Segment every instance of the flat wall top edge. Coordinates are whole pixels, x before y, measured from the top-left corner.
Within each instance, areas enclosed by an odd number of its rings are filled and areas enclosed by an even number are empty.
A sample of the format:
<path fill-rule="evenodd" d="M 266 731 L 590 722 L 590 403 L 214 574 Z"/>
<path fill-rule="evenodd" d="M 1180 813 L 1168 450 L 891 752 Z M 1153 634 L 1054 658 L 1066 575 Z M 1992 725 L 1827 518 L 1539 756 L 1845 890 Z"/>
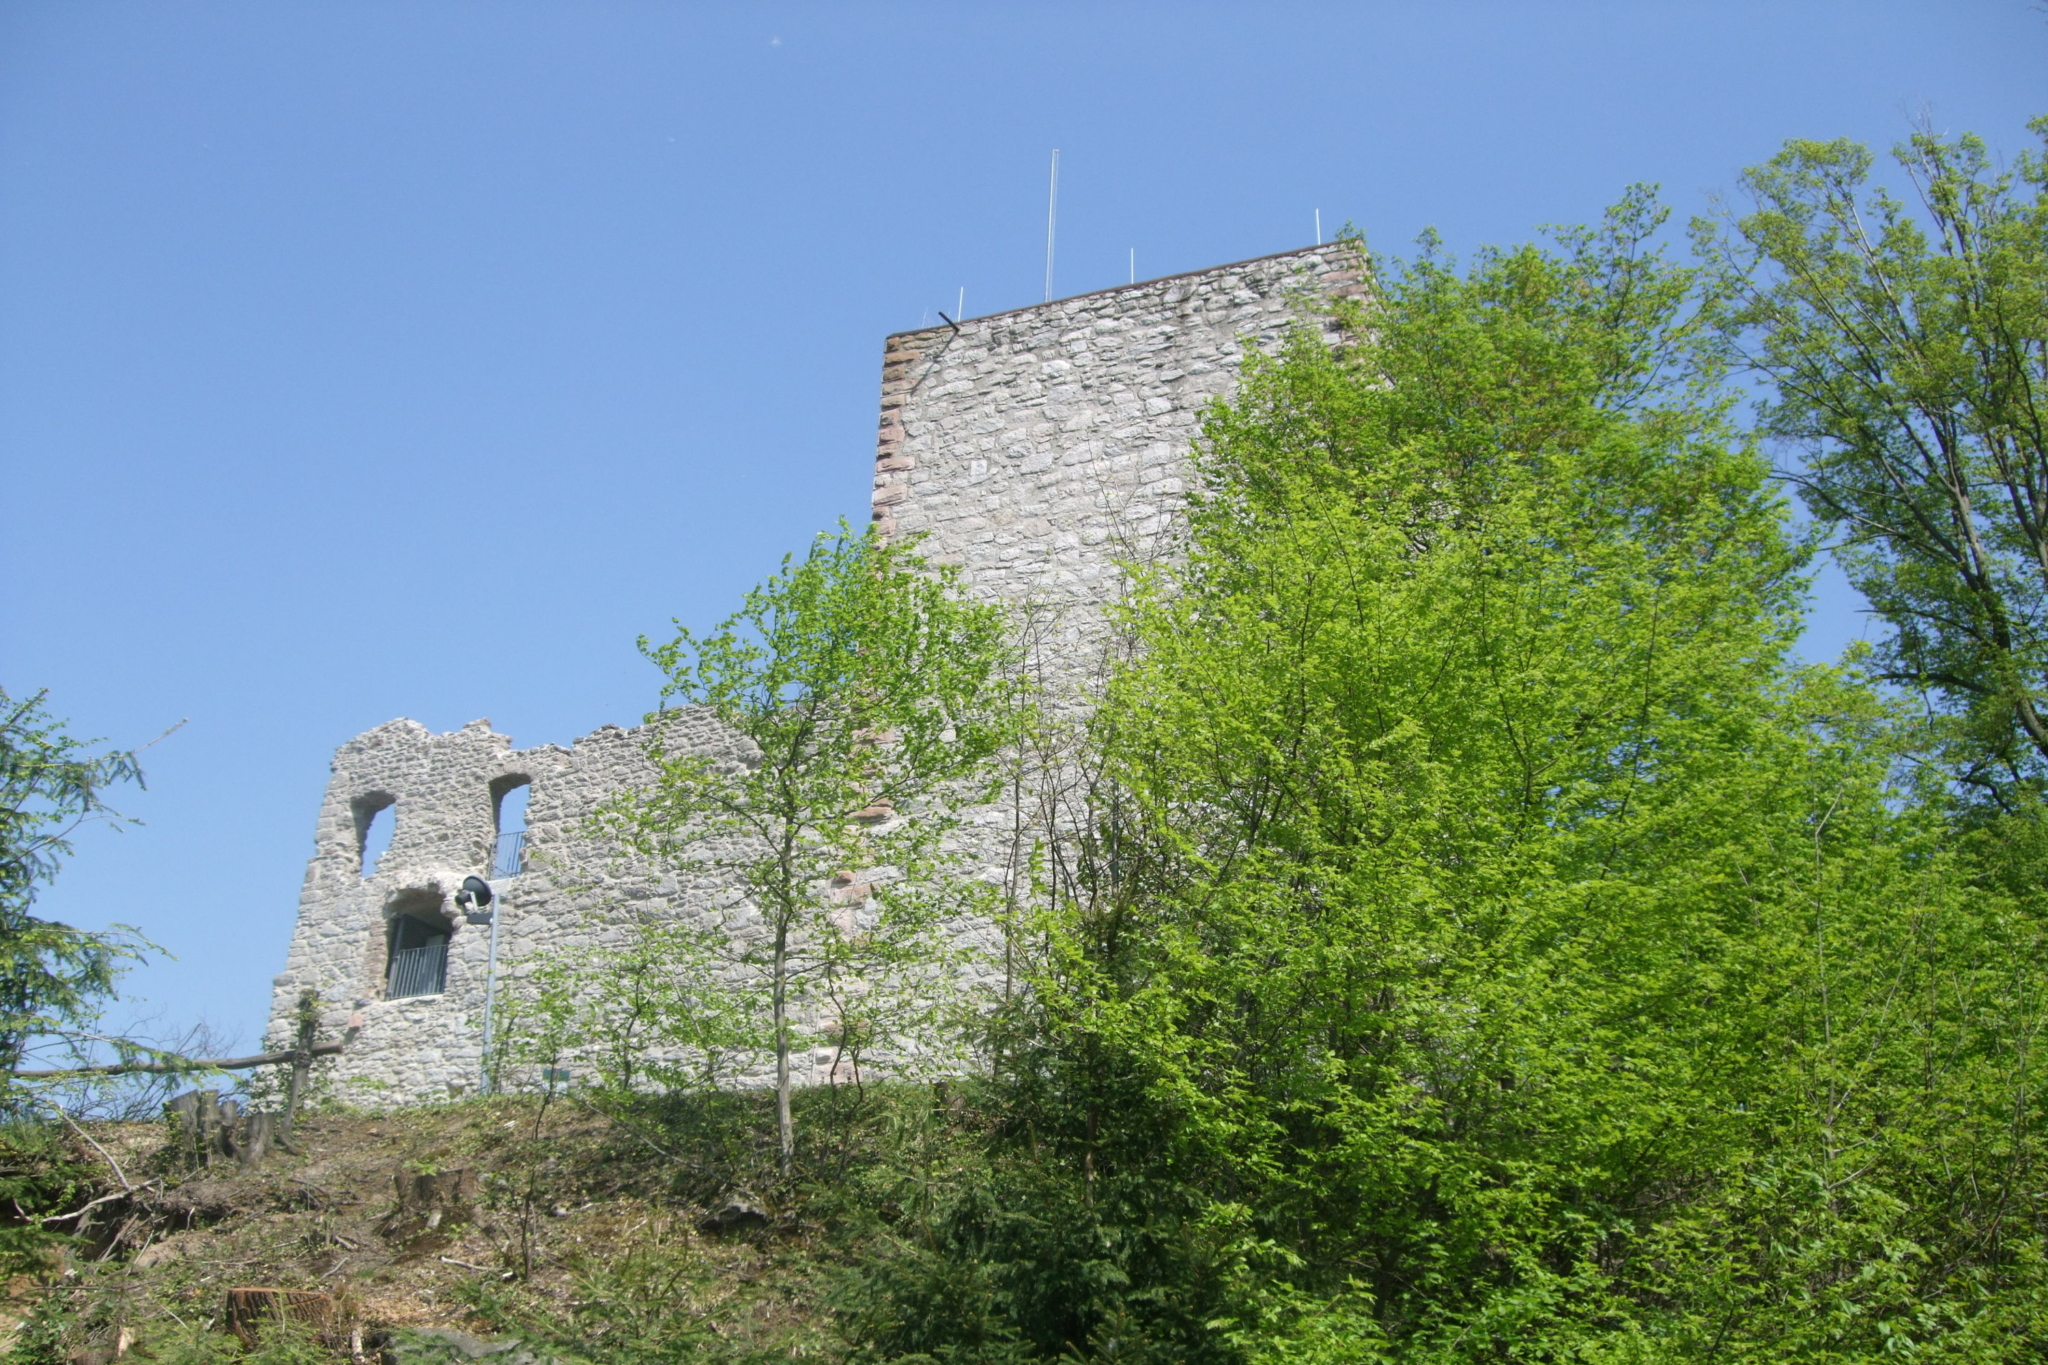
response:
<path fill-rule="evenodd" d="M 976 316 L 958 321 L 978 323 L 1066 305 L 1078 301 L 1146 288 L 1175 281 L 1227 273 L 1245 267 L 1290 257 L 1306 256 L 1344 245 L 1344 240 L 1292 249 L 1219 265 L 1181 272 L 1068 296 L 1064 296 L 1043 302 Z M 944 322 L 933 326 L 916 328 L 885 334 L 885 340 L 949 330 Z"/>

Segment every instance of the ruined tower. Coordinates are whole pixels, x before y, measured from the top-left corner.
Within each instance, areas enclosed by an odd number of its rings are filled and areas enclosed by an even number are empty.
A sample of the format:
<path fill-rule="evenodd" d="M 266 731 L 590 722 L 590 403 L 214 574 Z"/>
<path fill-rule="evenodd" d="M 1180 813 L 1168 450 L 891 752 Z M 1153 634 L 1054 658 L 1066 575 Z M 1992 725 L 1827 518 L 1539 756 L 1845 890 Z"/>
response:
<path fill-rule="evenodd" d="M 872 517 L 887 535 L 921 534 L 920 554 L 959 567 L 969 592 L 1030 609 L 1042 626 L 1040 660 L 1080 698 L 1099 655 L 1105 606 L 1120 592 L 1120 565 L 1163 553 L 1190 474 L 1189 458 L 1205 405 L 1230 392 L 1247 346 L 1272 347 L 1292 325 L 1315 324 L 1317 302 L 1363 289 L 1363 260 L 1355 245 L 1340 242 L 896 335 L 885 343 Z M 397 719 L 348 741 L 335 754 L 285 970 L 275 980 L 269 1039 L 286 1041 L 300 991 L 320 993 L 325 1036 L 359 1021 L 333 1078 L 352 1102 L 418 1102 L 462 1093 L 477 1083 L 488 929 L 465 923 L 452 898 L 466 876 L 486 875 L 502 893 L 500 959 L 579 953 L 621 932 L 630 912 L 651 909 L 690 918 L 721 904 L 720 887 L 679 881 L 590 840 L 581 824 L 607 797 L 650 779 L 644 733 L 608 725 L 570 745 L 520 750 L 481 720 L 446 735 Z M 669 739 L 730 755 L 732 742 L 707 716 L 686 714 Z M 393 821 L 389 848 L 369 866 L 365 842 L 379 821 Z M 504 817 L 519 795 L 526 798 L 523 831 Z"/>

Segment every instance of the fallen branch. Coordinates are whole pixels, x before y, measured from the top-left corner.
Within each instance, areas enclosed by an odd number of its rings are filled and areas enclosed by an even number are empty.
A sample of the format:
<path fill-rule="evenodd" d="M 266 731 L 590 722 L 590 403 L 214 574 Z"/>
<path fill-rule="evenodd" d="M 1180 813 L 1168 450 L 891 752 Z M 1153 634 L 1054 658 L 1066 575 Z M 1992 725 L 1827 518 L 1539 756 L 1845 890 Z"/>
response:
<path fill-rule="evenodd" d="M 125 1197 L 133 1191 L 125 1189 L 96 1198 L 77 1210 L 69 1213 L 49 1215 L 30 1220 L 40 1224 L 65 1221 L 80 1217 L 96 1206 Z"/>
<path fill-rule="evenodd" d="M 110 1153 L 87 1133 L 62 1107 L 46 1096 L 38 1095 L 33 1097 L 53 1109 L 71 1129 L 105 1159 L 122 1187 L 122 1193 L 132 1192 L 136 1187 L 130 1183 L 120 1165 Z"/>
<path fill-rule="evenodd" d="M 611 1113 L 579 1091 L 571 1091 L 567 1093 L 572 1100 L 609 1121 L 629 1129 L 632 1135 L 662 1156 L 672 1161 L 683 1162 L 686 1158 L 670 1150 L 649 1136 L 639 1122 L 624 1115 Z"/>
<path fill-rule="evenodd" d="M 128 1074 L 171 1074 L 212 1070 L 239 1070 L 291 1062 L 298 1054 L 296 1048 L 239 1058 L 211 1059 L 181 1059 L 169 1062 L 138 1062 L 85 1067 L 18 1071 L 11 1073 L 15 1079 L 50 1079 Z M 315 1045 L 309 1052 L 315 1057 L 341 1054 L 345 1045 L 337 1042 Z"/>
<path fill-rule="evenodd" d="M 512 1272 L 474 1264 L 443 1255 L 438 1257 L 441 1262 L 486 1274 L 499 1274 L 509 1279 Z"/>

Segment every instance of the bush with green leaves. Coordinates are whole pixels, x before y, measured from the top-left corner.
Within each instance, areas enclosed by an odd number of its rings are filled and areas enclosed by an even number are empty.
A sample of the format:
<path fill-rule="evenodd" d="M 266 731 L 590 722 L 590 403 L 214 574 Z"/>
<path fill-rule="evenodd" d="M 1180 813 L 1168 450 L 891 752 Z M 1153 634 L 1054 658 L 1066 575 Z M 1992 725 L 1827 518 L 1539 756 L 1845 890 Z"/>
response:
<path fill-rule="evenodd" d="M 949 839 L 963 810 L 993 795 L 998 757 L 1014 732 L 1012 649 L 1004 613 L 961 593 L 956 570 L 922 561 L 913 547 L 841 525 L 748 594 L 740 610 L 701 638 L 682 627 L 667 643 L 640 645 L 665 676 L 662 698 L 707 709 L 744 746 L 746 757 L 730 761 L 665 741 L 666 710 L 653 714 L 655 782 L 612 803 L 600 822 L 627 850 L 687 874 L 714 872 L 738 889 L 713 931 L 731 946 L 730 964 L 718 982 L 762 1006 L 757 1031 L 774 1063 L 779 1146 L 786 1175 L 794 1153 L 791 1056 L 807 1042 L 831 1044 L 858 1070 L 861 1055 L 893 1042 L 906 1058 L 944 1038 L 954 963 L 947 922 L 988 907 L 988 887 L 962 873 Z"/>
<path fill-rule="evenodd" d="M 1695 229 L 1711 271 L 1707 313 L 1728 356 L 1763 380 L 1762 430 L 1787 448 L 1783 472 L 1830 535 L 1836 559 L 1885 627 L 1872 656 L 1883 678 L 1923 699 L 1940 742 L 1930 752 L 1973 799 L 2006 814 L 2031 812 L 2048 777 L 2048 115 L 2028 125 L 2044 145 L 1998 168 L 1981 137 L 1919 131 L 1893 153 L 1909 189 L 1903 197 L 1875 181 L 1876 158 L 1860 143 L 1798 140 L 1743 177 L 1750 211 Z"/>
<path fill-rule="evenodd" d="M 1431 252 L 1380 277 L 1334 350 L 1304 332 L 1212 414 L 1186 561 L 1141 588 L 1126 614 L 1135 646 L 1095 725 L 1105 796 L 1070 845 L 1035 928 L 1030 987 L 1001 1028 L 991 1165 L 864 1276 L 849 1320 L 871 1359 L 1283 1361 L 2027 1359 L 2048 1348 L 2036 1032 L 2048 984 L 2041 893 L 1956 837 L 1942 792 L 1909 783 L 1920 732 L 1856 671 L 1796 664 L 1806 556 L 1693 324 L 1699 277 L 1651 247 L 1662 214 L 1638 191 L 1596 228 L 1454 266 Z"/>
<path fill-rule="evenodd" d="M 76 1230 L 75 1214 L 100 1193 L 106 1179 L 106 1167 L 78 1144 L 68 1131 L 54 1123 L 19 1119 L 0 1123 L 0 1204 L 11 1216 L 0 1218 L 0 1275 L 39 1274 L 53 1269 L 53 1254 L 62 1237 Z"/>
<path fill-rule="evenodd" d="M 568 1071 L 582 1082 L 621 1098 L 643 1092 L 684 1093 L 715 1090 L 763 1046 L 744 983 L 728 980 L 725 936 L 670 920 L 648 917 L 631 920 L 610 943 L 574 956 L 548 956 L 519 966 L 508 985 L 504 1025 L 491 1063 L 497 1089 L 512 1081 L 547 1088 L 549 1075 Z"/>
<path fill-rule="evenodd" d="M 37 1045 L 55 1046 L 67 1061 L 104 1043 L 113 1045 L 125 1061 L 151 1051 L 119 1039 L 103 1038 L 95 1026 L 124 966 L 152 947 L 130 928 L 90 932 L 38 917 L 31 912 L 39 889 L 53 878 L 73 849 L 72 838 L 83 825 L 124 822 L 106 800 L 110 788 L 143 780 L 134 752 L 94 749 L 95 742 L 78 739 L 46 708 L 44 692 L 15 698 L 0 687 L 0 1086 L 0 1104 L 19 1105 L 12 1075 Z"/>

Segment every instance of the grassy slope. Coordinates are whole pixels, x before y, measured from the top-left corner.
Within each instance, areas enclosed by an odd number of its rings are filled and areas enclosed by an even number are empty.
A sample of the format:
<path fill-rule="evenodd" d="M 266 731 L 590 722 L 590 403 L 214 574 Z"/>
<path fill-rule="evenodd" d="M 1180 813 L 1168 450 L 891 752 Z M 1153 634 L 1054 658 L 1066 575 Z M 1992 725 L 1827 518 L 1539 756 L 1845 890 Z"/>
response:
<path fill-rule="evenodd" d="M 961 1147 L 959 1117 L 935 1111 L 928 1087 L 807 1093 L 798 1114 L 805 1145 L 796 1178 L 778 1183 L 772 1163 L 772 1116 L 766 1095 L 729 1095 L 639 1107 L 629 1116 L 570 1101 L 507 1098 L 382 1113 L 315 1113 L 300 1124 L 300 1155 L 278 1154 L 251 1172 L 222 1159 L 208 1169 L 181 1171 L 159 1125 L 100 1125 L 93 1134 L 146 1192 L 107 1204 L 46 1285 L 14 1284 L 18 1313 L 39 1302 L 62 1336 L 37 1345 L 32 1331 L 15 1347 L 16 1362 L 106 1354 L 126 1331 L 137 1352 L 219 1319 L 226 1289 L 251 1285 L 333 1292 L 370 1335 L 393 1328 L 452 1326 L 483 1333 L 510 1331 L 557 1352 L 602 1361 L 681 1355 L 709 1359 L 834 1359 L 844 1351 L 828 1300 L 836 1272 L 870 1252 L 920 1185 L 943 1176 L 941 1154 Z M 483 1189 L 461 1221 L 430 1230 L 395 1216 L 395 1178 L 403 1173 L 458 1168 L 476 1172 Z M 769 1213 L 767 1225 L 722 1234 L 700 1229 L 701 1220 L 740 1195 Z"/>

